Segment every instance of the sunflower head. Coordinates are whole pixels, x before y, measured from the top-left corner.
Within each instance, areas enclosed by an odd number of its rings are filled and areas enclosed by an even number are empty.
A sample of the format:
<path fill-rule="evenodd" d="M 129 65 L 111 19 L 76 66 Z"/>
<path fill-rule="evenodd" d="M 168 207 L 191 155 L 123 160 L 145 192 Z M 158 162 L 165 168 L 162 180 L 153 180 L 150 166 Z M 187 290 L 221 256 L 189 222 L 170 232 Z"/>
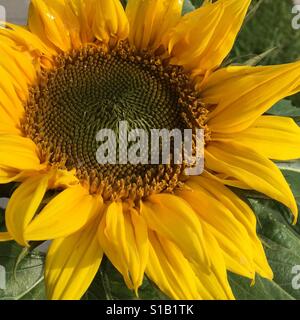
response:
<path fill-rule="evenodd" d="M 149 50 L 138 51 L 127 42 L 122 41 L 108 48 L 98 41 L 94 45 L 89 44 L 79 49 L 58 55 L 54 61 L 56 67 L 49 69 L 41 68 L 37 84 L 29 88 L 29 97 L 24 105 L 25 113 L 21 123 L 23 134 L 33 140 L 37 145 L 43 160 L 53 167 L 68 170 L 76 170 L 76 175 L 85 186 L 89 187 L 91 193 L 101 194 L 104 199 L 109 200 L 127 199 L 138 200 L 148 195 L 166 190 L 171 191 L 180 184 L 185 165 L 174 164 L 174 161 L 167 165 L 137 163 L 131 164 L 117 157 L 117 164 L 100 164 L 96 156 L 98 147 L 96 139 L 98 132 L 103 129 L 112 130 L 115 134 L 119 133 L 121 121 L 126 121 L 128 126 L 127 130 L 142 129 L 149 134 L 152 129 L 161 130 L 182 130 L 195 127 L 204 128 L 208 111 L 199 97 L 199 93 L 195 91 L 189 78 L 180 66 L 167 64 L 165 59 Z M 118 155 L 127 152 L 128 147 L 121 138 L 116 141 L 117 145 L 110 144 L 109 148 L 119 150 Z M 140 150 L 147 153 L 144 157 L 151 157 L 150 152 Z"/>
<path fill-rule="evenodd" d="M 182 15 L 183 0 L 129 0 L 125 9 L 119 0 L 31 0 L 28 25 L 23 27 L 7 23 L 0 31 L 0 76 L 0 105 L 0 183 L 17 182 L 18 186 L 11 198 L 5 213 L 7 232 L 0 234 L 0 240 L 14 240 L 25 247 L 36 241 L 52 240 L 46 259 L 45 274 L 48 296 L 52 299 L 79 299 L 88 288 L 100 266 L 104 254 L 122 275 L 128 288 L 138 292 L 145 274 L 167 295 L 176 299 L 234 299 L 227 277 L 227 270 L 254 280 L 256 273 L 271 280 L 272 273 L 256 231 L 256 218 L 249 206 L 228 187 L 259 191 L 290 208 L 296 220 L 297 207 L 291 191 L 281 172 L 271 160 L 284 160 L 300 158 L 300 130 L 292 119 L 263 115 L 273 104 L 284 97 L 300 91 L 299 62 L 284 65 L 260 67 L 238 66 L 220 67 L 233 46 L 251 1 L 229 0 L 207 1 L 195 11 Z M 131 132 L 142 130 L 148 135 L 154 130 L 179 131 L 182 136 L 186 130 L 192 130 L 191 145 L 193 155 L 197 153 L 197 129 L 204 132 L 204 173 L 189 177 L 184 170 L 193 166 L 187 162 L 178 163 L 174 157 L 179 152 L 172 143 L 170 163 L 129 163 L 122 160 L 122 154 L 134 146 L 134 140 L 123 140 L 119 126 L 123 121 Z M 99 163 L 97 156 L 101 130 L 110 130 L 118 139 L 105 141 L 108 152 L 119 149 L 115 163 Z M 152 148 L 136 150 L 141 160 L 153 157 Z"/>

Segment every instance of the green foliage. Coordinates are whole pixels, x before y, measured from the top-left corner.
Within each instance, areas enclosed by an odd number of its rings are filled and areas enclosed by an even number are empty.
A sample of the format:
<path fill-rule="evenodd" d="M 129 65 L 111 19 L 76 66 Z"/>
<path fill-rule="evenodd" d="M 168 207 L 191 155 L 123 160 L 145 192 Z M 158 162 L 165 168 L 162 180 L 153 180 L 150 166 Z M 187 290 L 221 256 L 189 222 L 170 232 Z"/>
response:
<path fill-rule="evenodd" d="M 0 300 L 41 300 L 45 299 L 45 292 L 43 272 L 44 257 L 39 253 L 34 251 L 22 256 L 22 248 L 13 242 L 8 242 L 6 243 L 1 243 L 0 248 L 0 265 L 5 268 L 6 274 L 5 276 L 6 280 L 6 290 L 0 289 Z"/>
<path fill-rule="evenodd" d="M 248 60 L 252 55 L 256 56 L 272 48 L 276 48 L 269 55 L 265 57 L 261 63 L 265 65 L 287 63 L 300 59 L 300 30 L 294 30 L 291 23 L 294 16 L 292 13 L 292 1 L 288 0 L 261 0 L 252 2 L 254 7 L 256 3 L 260 4 L 257 10 L 255 10 L 255 14 L 251 15 L 242 29 L 231 54 L 231 58 L 239 57 L 240 60 Z M 300 94 L 292 98 L 296 106 L 300 107 Z"/>
<path fill-rule="evenodd" d="M 127 288 L 121 275 L 112 265 L 106 258 L 101 265 L 101 270 L 97 275 L 88 291 L 83 299 L 96 300 L 102 299 L 107 300 L 118 300 L 122 299 L 129 300 L 141 299 L 146 300 L 164 300 L 168 298 L 149 280 L 145 276 L 143 284 L 139 290 L 139 294 L 138 296 L 132 291 Z"/>
<path fill-rule="evenodd" d="M 282 100 L 273 106 L 267 113 L 271 115 L 284 116 L 296 118 L 300 118 L 300 108 L 295 107 L 292 102 L 292 101 L 285 99 L 286 100 Z"/>

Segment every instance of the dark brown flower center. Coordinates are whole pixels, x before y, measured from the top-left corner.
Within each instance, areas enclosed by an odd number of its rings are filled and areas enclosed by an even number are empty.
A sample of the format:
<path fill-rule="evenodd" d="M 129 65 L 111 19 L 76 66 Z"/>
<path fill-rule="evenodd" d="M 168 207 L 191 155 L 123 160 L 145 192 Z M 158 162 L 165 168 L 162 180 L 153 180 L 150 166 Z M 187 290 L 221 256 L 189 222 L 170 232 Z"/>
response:
<path fill-rule="evenodd" d="M 120 164 L 118 155 L 124 146 L 119 139 L 120 121 L 127 121 L 128 130 L 141 129 L 150 134 L 151 129 L 178 129 L 183 133 L 184 129 L 195 127 L 203 128 L 207 112 L 192 89 L 188 78 L 180 67 L 166 64 L 159 57 L 149 53 L 137 53 L 126 44 L 122 43 L 110 51 L 105 50 L 99 46 L 90 46 L 57 57 L 55 70 L 42 70 L 38 85 L 31 88 L 30 97 L 25 107 L 26 113 L 23 123 L 24 133 L 36 142 L 45 158 L 51 165 L 69 169 L 76 169 L 77 175 L 84 183 L 88 184 L 92 192 L 99 192 L 106 198 L 139 198 L 152 193 L 171 190 L 178 185 L 185 164 L 142 164 Z M 99 145 L 96 136 L 101 129 L 110 129 L 116 134 L 117 164 L 100 164 L 96 156 Z M 148 150 L 139 150 L 139 152 L 146 152 L 150 159 L 150 145 Z"/>

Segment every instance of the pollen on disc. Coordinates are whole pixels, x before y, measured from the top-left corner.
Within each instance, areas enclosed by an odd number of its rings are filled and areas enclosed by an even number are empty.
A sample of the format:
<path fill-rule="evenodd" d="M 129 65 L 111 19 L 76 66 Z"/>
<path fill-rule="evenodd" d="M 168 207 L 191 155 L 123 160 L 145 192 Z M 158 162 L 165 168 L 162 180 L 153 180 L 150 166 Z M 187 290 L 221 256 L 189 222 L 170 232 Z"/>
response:
<path fill-rule="evenodd" d="M 41 152 L 50 164 L 68 169 L 76 169 L 77 176 L 91 187 L 93 192 L 99 192 L 106 198 L 142 197 L 156 191 L 175 187 L 183 170 L 183 165 L 119 164 L 99 164 L 95 155 L 99 144 L 95 138 L 100 129 L 112 129 L 117 135 L 120 121 L 127 121 L 128 130 L 143 129 L 148 133 L 152 129 L 186 129 L 193 122 L 193 110 L 199 101 L 190 88 L 189 79 L 178 66 L 164 66 L 163 61 L 152 53 L 138 53 L 126 43 L 122 43 L 110 51 L 94 46 L 89 46 L 58 56 L 56 60 L 56 68 L 42 71 L 37 85 L 31 88 L 29 98 L 25 106 L 25 116 L 23 120 L 23 130 L 39 147 Z M 202 107 L 202 114 L 206 115 L 207 110 Z M 118 148 L 124 147 L 117 140 Z"/>

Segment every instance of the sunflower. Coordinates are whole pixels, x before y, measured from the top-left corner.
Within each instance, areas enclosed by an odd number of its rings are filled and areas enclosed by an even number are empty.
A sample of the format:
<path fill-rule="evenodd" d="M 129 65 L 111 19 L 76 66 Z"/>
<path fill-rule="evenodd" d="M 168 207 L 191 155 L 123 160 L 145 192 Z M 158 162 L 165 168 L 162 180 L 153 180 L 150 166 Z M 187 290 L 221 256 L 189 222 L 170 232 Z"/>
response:
<path fill-rule="evenodd" d="M 206 0 L 199 9 L 182 16 L 183 0 L 129 0 L 125 10 L 119 0 L 31 0 L 27 27 L 7 23 L 0 31 L 0 184 L 18 183 L 5 211 L 6 231 L 0 234 L 0 241 L 14 240 L 23 246 L 29 246 L 31 242 L 52 240 L 46 257 L 45 274 L 48 299 L 80 299 L 88 288 L 99 269 L 103 256 L 107 257 L 122 275 L 127 286 L 137 293 L 145 274 L 167 295 L 175 299 L 234 299 L 227 277 L 227 270 L 253 280 L 257 274 L 269 279 L 273 277 L 260 240 L 256 233 L 256 219 L 252 210 L 230 187 L 260 192 L 290 208 L 296 221 L 297 207 L 292 193 L 280 170 L 271 160 L 287 160 L 300 158 L 300 129 L 291 118 L 263 115 L 275 102 L 300 91 L 300 62 L 273 66 L 221 66 L 230 51 L 252 0 Z M 200 176 L 185 176 L 183 165 L 99 164 L 95 158 L 97 131 L 102 128 L 116 129 L 115 125 L 120 118 L 137 127 L 148 129 L 201 128 L 205 133 L 205 170 Z"/>

